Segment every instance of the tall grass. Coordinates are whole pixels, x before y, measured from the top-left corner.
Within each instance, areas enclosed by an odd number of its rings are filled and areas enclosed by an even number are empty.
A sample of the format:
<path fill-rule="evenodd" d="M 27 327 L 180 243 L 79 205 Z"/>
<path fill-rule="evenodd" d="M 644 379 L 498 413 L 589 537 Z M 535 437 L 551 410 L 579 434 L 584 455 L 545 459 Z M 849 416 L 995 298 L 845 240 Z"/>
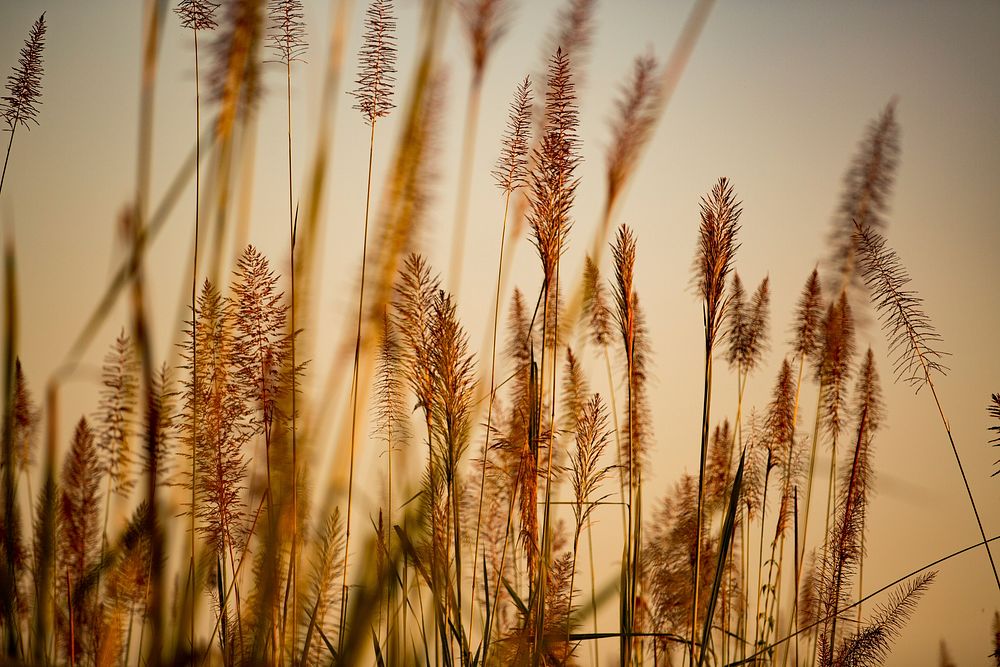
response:
<path fill-rule="evenodd" d="M 582 184 L 579 97 L 595 8 L 591 0 L 568 0 L 558 16 L 536 114 L 530 76 L 516 87 L 493 176 L 503 201 L 493 298 L 486 300 L 489 357 L 473 355 L 456 293 L 461 282 L 465 224 L 470 212 L 474 155 L 485 66 L 508 21 L 508 3 L 482 0 L 460 3 L 472 62 L 447 286 L 418 249 L 417 232 L 428 218 L 443 90 L 436 56 L 443 4 L 427 4 L 413 94 L 385 189 L 374 189 L 376 128 L 393 107 L 396 65 L 395 18 L 390 0 L 375 0 L 367 7 L 354 100 L 368 128 L 367 181 L 357 305 L 323 391 L 301 391 L 304 349 L 295 347 L 300 328 L 313 326 L 299 292 L 310 290 L 325 184 L 326 145 L 320 147 L 306 186 L 307 234 L 299 238 L 292 124 L 293 64 L 304 58 L 307 15 L 298 0 L 227 0 L 214 52 L 211 141 L 203 196 L 200 39 L 216 25 L 214 2 L 183 0 L 175 9 L 194 40 L 195 154 L 150 216 L 154 93 L 165 6 L 150 2 L 145 12 L 137 190 L 121 219 L 129 254 L 37 407 L 18 356 L 17 288 L 11 232 L 5 254 L 6 313 L 0 598 L 4 658 L 10 664 L 431 665 L 570 665 L 610 658 L 620 664 L 881 664 L 940 565 L 972 549 L 991 547 L 981 520 L 980 541 L 878 588 L 866 577 L 868 516 L 874 497 L 875 441 L 885 419 L 874 351 L 855 355 L 856 329 L 864 325 L 863 281 L 886 332 L 895 378 L 931 390 L 977 520 L 980 516 L 934 381 L 945 372 L 940 342 L 900 260 L 883 236 L 898 152 L 894 102 L 874 121 L 848 173 L 831 243 L 835 275 L 824 298 L 817 269 L 808 277 L 792 316 L 792 335 L 774 368 L 767 368 L 772 292 L 784 288 L 766 277 L 750 292 L 736 273 L 742 205 L 725 177 L 715 182 L 687 229 L 698 237 L 692 278 L 703 312 L 702 406 L 699 442 L 670 439 L 677 451 L 699 454 L 698 473 L 680 476 L 654 504 L 650 465 L 670 436 L 653 434 L 655 355 L 685 354 L 652 337 L 645 320 L 660 294 L 643 288 L 637 258 L 655 258 L 628 224 L 606 237 L 710 4 L 699 2 L 666 68 L 651 53 L 637 56 L 616 105 L 603 176 L 605 202 L 577 292 L 565 289 L 564 254 L 575 249 L 576 195 Z M 250 202 L 252 165 L 255 107 L 265 103 L 258 50 L 265 37 L 284 70 L 288 288 L 264 252 L 242 241 L 248 229 L 231 202 Z M 145 254 L 192 172 L 195 218 L 188 300 L 186 272 L 180 279 L 189 316 L 172 327 L 181 360 L 154 365 Z M 59 391 L 127 286 L 130 320 L 105 357 L 94 405 L 60 448 Z M 2 102 L 10 137 L 38 116 L 45 14 L 33 26 Z M 331 412 L 345 416 L 335 455 L 346 473 L 346 489 L 329 489 L 312 473 Z M 823 536 L 808 531 L 817 457 L 827 442 L 831 459 Z M 723 357 L 737 385 L 736 405 L 725 411 L 713 397 Z M 819 389 L 811 439 L 799 422 L 800 397 L 811 375 Z M 748 377 L 776 372 L 770 399 L 759 412 L 749 402 Z M 511 252 L 523 238 L 535 245 L 539 271 L 514 273 Z M 369 479 L 355 478 L 365 445 L 378 440 L 385 458 Z M 203 272 L 203 214 L 215 221 L 210 269 Z M 345 406 L 330 398 L 350 373 L 352 390 Z M 593 529 L 621 512 L 621 532 Z M 518 280 L 504 318 L 505 280 Z M 230 258 L 222 243 L 231 233 L 240 249 Z M 358 530 L 356 513 L 367 511 L 371 529 Z M 988 414 L 1000 420 L 1000 397 L 993 395 Z M 372 429 L 361 434 L 369 398 Z M 35 451 L 44 418 L 45 448 Z M 338 68 L 332 54 L 326 82 Z"/>

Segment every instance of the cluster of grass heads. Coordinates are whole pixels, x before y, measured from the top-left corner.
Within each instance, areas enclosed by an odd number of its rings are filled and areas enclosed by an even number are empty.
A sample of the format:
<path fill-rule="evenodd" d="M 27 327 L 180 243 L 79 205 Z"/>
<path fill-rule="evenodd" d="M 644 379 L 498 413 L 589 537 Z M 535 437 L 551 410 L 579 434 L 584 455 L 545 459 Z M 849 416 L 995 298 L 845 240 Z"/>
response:
<path fill-rule="evenodd" d="M 146 2 L 139 179 L 123 218 L 129 253 L 38 406 L 17 357 L 16 266 L 7 245 L 0 622 L 5 660 L 19 664 L 270 664 L 570 665 L 611 659 L 622 664 L 879 665 L 935 574 L 930 568 L 979 547 L 997 572 L 981 522 L 982 541 L 871 591 L 864 580 L 866 517 L 872 496 L 874 445 L 885 415 L 875 353 L 855 349 L 856 310 L 872 308 L 884 326 L 895 380 L 930 389 L 978 522 L 979 515 L 933 379 L 946 371 L 937 333 L 884 233 L 898 150 L 894 102 L 872 123 L 848 172 L 831 239 L 828 280 L 815 270 L 805 279 L 787 345 L 770 337 L 771 282 L 765 277 L 751 293 L 737 274 L 741 207 L 733 182 L 721 177 L 702 198 L 692 273 L 704 316 L 703 410 L 697 475 L 682 475 L 657 504 L 643 478 L 655 455 L 650 338 L 635 278 L 641 245 L 633 229 L 621 224 L 608 244 L 616 211 L 712 3 L 697 3 L 668 64 L 640 54 L 619 95 L 606 160 L 605 205 L 581 275 L 562 266 L 572 243 L 582 150 L 576 93 L 593 27 L 593 1 L 569 0 L 558 18 L 543 76 L 526 76 L 515 88 L 493 175 L 504 206 L 478 214 L 500 222 L 487 358 L 475 359 L 450 286 L 459 285 L 481 90 L 493 47 L 505 32 L 511 6 L 502 0 L 461 0 L 458 13 L 470 44 L 471 72 L 449 282 L 445 285 L 414 245 L 427 210 L 442 92 L 435 58 L 448 3 L 427 1 L 409 100 L 401 104 L 403 138 L 389 157 L 387 188 L 372 194 L 378 121 L 395 109 L 396 23 L 391 0 L 369 4 L 353 97 L 370 134 L 356 318 L 351 317 L 324 388 L 301 396 L 299 379 L 317 336 L 299 324 L 310 319 L 330 155 L 331 97 L 338 93 L 348 2 L 335 14 L 318 142 L 305 179 L 293 174 L 292 79 L 306 52 L 306 18 L 299 0 L 182 0 L 174 11 L 193 38 L 195 153 L 156 208 L 147 202 L 157 45 L 173 24 L 163 2 Z M 224 241 L 247 193 L 264 48 L 284 67 L 288 177 L 287 277 L 252 245 L 239 242 L 229 282 Z M 154 363 L 145 311 L 144 255 L 193 175 L 195 198 L 188 315 L 176 333 L 180 362 Z M 57 428 L 59 383 L 71 374 L 119 295 L 129 295 L 131 320 L 106 353 L 96 411 L 81 418 L 60 461 Z M 33 25 L 1 107 L 9 135 L 5 175 L 16 130 L 37 121 L 42 79 L 45 15 Z M 355 461 L 366 447 L 384 454 L 384 495 L 367 525 L 356 523 Z M 513 250 L 526 237 L 537 251 L 542 280 L 503 304 Z M 748 383 L 768 371 L 760 363 L 769 345 L 784 347 L 769 402 L 760 412 L 743 405 Z M 332 487 L 311 466 L 335 410 L 342 409 L 335 465 L 345 482 Z M 712 392 L 718 358 L 726 362 L 738 385 L 737 404 L 720 421 Z M 212 127 L 203 133 L 201 47 L 210 38 Z M 622 544 L 594 550 L 593 521 L 621 521 Z M 812 496 L 826 484 L 823 532 L 808 525 Z M 800 395 L 810 381 L 819 396 L 812 422 L 800 416 Z M 829 478 L 816 480 L 816 462 L 826 448 L 832 463 Z M 592 391 L 588 369 L 597 365 L 607 392 Z M 602 628 L 600 609 L 617 608 L 617 624 Z M 347 408 L 333 399 L 349 375 Z M 993 395 L 989 413 L 1000 420 L 1000 397 Z M 208 239 L 203 214 L 218 226 Z"/>

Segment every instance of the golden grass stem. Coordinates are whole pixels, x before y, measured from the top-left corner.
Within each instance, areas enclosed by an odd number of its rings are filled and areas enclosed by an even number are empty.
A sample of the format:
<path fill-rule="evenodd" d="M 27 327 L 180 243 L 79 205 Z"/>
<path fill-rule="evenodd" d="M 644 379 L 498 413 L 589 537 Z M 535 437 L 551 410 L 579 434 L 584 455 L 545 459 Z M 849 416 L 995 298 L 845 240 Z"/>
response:
<path fill-rule="evenodd" d="M 347 580 L 352 509 L 356 432 L 358 416 L 359 368 L 363 314 L 368 234 L 371 197 L 372 172 L 377 119 L 373 118 L 371 123 L 365 210 L 362 260 L 358 307 L 357 329 L 354 354 L 352 392 L 352 410 L 348 491 L 345 530 L 344 560 L 342 580 L 342 592 L 340 610 L 338 642 L 338 653 L 342 652 L 346 619 L 345 615 L 348 593 Z"/>

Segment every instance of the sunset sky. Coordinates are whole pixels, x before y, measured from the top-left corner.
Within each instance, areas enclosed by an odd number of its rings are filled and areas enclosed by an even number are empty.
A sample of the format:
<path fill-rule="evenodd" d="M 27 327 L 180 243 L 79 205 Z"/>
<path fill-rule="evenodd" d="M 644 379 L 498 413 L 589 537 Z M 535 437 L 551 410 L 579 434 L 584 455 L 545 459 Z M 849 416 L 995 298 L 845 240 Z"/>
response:
<path fill-rule="evenodd" d="M 644 492 L 657 503 L 683 471 L 697 474 L 702 392 L 702 312 L 689 281 L 701 198 L 721 175 L 731 179 L 744 208 L 736 268 L 748 286 L 768 275 L 773 295 L 770 350 L 748 386 L 748 402 L 763 411 L 788 344 L 791 313 L 806 276 L 829 254 L 827 238 L 845 172 L 868 123 L 895 97 L 902 149 L 887 231 L 943 339 L 950 371 L 937 385 L 989 537 L 1000 534 L 1000 478 L 990 478 L 999 451 L 988 446 L 986 405 L 991 392 L 1000 392 L 1000 186 L 1000 4 L 994 1 L 841 3 L 741 2 L 716 2 L 614 222 L 627 222 L 639 237 L 637 289 L 647 314 L 653 353 L 653 471 Z M 123 256 L 117 216 L 135 192 L 143 2 L 117 0 L 3 0 L 0 10 L 0 67 L 6 76 L 33 20 L 44 10 L 48 24 L 44 91 L 38 128 L 17 132 L 0 203 L 0 221 L 15 229 L 20 301 L 20 356 L 37 397 L 64 357 Z M 881 371 L 888 415 L 875 443 L 876 493 L 869 515 L 863 585 L 868 591 L 980 539 L 960 477 L 931 395 L 892 383 L 891 364 L 876 321 L 858 332 L 859 352 L 872 345 Z M 502 202 L 490 176 L 514 87 L 526 75 L 541 72 L 544 45 L 561 0 L 519 1 L 487 69 L 477 143 L 459 311 L 477 354 L 490 322 Z M 565 264 L 575 275 L 590 244 L 604 202 L 604 157 L 615 98 L 635 56 L 648 51 L 665 62 L 692 7 L 688 1 L 599 0 L 593 41 L 580 94 L 583 163 Z M 304 391 L 318 391 L 354 302 L 360 255 L 369 131 L 345 93 L 336 99 L 332 180 L 326 195 L 326 226 L 314 346 Z M 982 548 L 945 563 L 896 645 L 889 665 L 936 664 L 942 639 L 958 665 L 989 665 L 992 617 L 1000 599 Z M 265 63 L 265 88 L 259 114 L 250 239 L 286 272 L 287 228 L 284 67 Z M 193 65 L 189 32 L 168 12 L 157 74 L 151 202 L 158 201 L 193 145 Z M 440 54 L 448 82 L 434 197 L 421 248 L 442 275 L 447 272 L 469 68 L 465 40 L 453 15 Z M 152 249 L 147 267 L 156 359 L 174 361 L 178 317 L 186 297 L 194 192 L 189 186 Z M 307 0 L 308 62 L 293 66 L 296 192 L 311 159 L 334 8 L 340 0 Z M 63 447 L 75 418 L 94 409 L 96 370 L 107 345 L 130 320 L 123 301 L 99 332 L 79 373 L 66 384 L 60 424 Z M 405 105 L 417 58 L 420 2 L 399 0 L 399 106 Z M 388 160 L 402 125 L 399 113 L 379 122 L 373 197 L 377 208 Z M 513 284 L 534 295 L 540 275 L 535 249 L 522 239 L 512 266 Z M 364 2 L 353 0 L 340 88 L 352 88 Z M 735 415 L 736 382 L 721 360 L 717 368 L 713 421 Z M 800 431 L 811 433 L 816 387 L 811 382 L 803 392 Z M 373 476 L 378 458 L 372 451 L 360 463 Z M 827 458 L 818 465 L 817 478 L 825 485 Z M 593 374 L 594 388 L 604 391 L 603 375 Z"/>

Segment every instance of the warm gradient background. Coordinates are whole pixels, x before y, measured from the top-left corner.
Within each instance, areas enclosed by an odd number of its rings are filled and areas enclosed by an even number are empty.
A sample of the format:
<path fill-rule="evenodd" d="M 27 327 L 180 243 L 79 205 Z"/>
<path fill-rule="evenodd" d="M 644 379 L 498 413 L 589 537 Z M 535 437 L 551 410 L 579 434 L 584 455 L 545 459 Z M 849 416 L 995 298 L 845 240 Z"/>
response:
<path fill-rule="evenodd" d="M 902 156 L 887 236 L 906 262 L 950 353 L 951 372 L 939 387 L 989 535 L 1000 533 L 1000 479 L 990 479 L 996 453 L 987 446 L 986 401 L 1000 386 L 1000 271 L 996 260 L 1000 235 L 1000 3 L 971 2 L 718 3 L 710 17 L 618 216 L 639 234 L 638 288 L 648 314 L 655 363 L 653 476 L 646 483 L 647 497 L 659 498 L 683 470 L 697 472 L 701 387 L 701 308 L 688 288 L 700 198 L 722 174 L 731 178 L 745 206 L 737 268 L 747 284 L 769 275 L 772 283 L 772 345 L 764 370 L 750 379 L 749 402 L 763 408 L 783 351 L 791 308 L 807 273 L 828 253 L 825 241 L 844 172 L 866 125 L 895 94 L 902 131 Z M 49 25 L 41 127 L 17 135 L 0 207 L 0 217 L 14 223 L 20 271 L 21 356 L 36 396 L 67 350 L 122 255 L 116 239 L 116 215 L 134 192 L 142 3 L 131 0 L 3 0 L 0 10 L 0 67 L 6 75 L 33 19 L 44 9 Z M 930 397 L 890 383 L 882 336 L 874 325 L 859 334 L 859 347 L 874 345 L 886 388 L 887 424 L 876 442 L 877 495 L 870 510 L 866 590 L 979 539 L 960 478 Z M 599 5 L 596 34 L 580 99 L 584 161 L 567 261 L 574 272 L 591 240 L 603 197 L 603 157 L 614 96 L 635 55 L 648 48 L 665 61 L 691 5 L 687 2 L 605 1 Z M 460 310 L 477 349 L 489 319 L 500 207 L 489 173 L 516 80 L 541 68 L 542 47 L 559 3 L 521 1 L 487 71 L 474 176 Z M 308 385 L 318 385 L 353 300 L 361 240 L 367 132 L 345 93 L 338 103 L 320 307 Z M 898 643 L 890 665 L 936 664 L 942 639 L 959 665 L 989 665 L 991 619 L 1000 602 L 985 556 L 980 549 L 945 564 Z M 156 202 L 193 142 L 193 76 L 189 34 L 170 16 L 165 30 L 157 85 L 152 202 Z M 283 269 L 286 246 L 284 96 L 267 95 L 261 105 L 251 238 Z M 450 76 L 436 200 L 423 248 L 442 273 L 447 267 L 468 68 L 464 41 L 452 16 L 442 58 Z M 156 356 L 170 359 L 180 304 L 189 283 L 186 268 L 191 233 L 192 187 L 148 257 Z M 303 174 L 312 145 L 334 0 L 306 0 L 311 52 L 295 73 L 296 175 Z M 61 419 L 64 436 L 76 415 L 94 410 L 96 365 L 127 316 L 121 305 L 87 356 L 89 365 L 67 386 Z M 415 55 L 419 3 L 399 0 L 400 100 L 405 99 Z M 514 264 L 515 282 L 533 293 L 539 276 L 534 252 L 522 242 Z M 344 90 L 348 89 L 361 32 L 361 2 L 355 2 L 346 50 Z M 715 417 L 733 413 L 736 395 L 733 378 L 717 371 Z M 401 124 L 392 115 L 380 127 L 382 161 Z M 283 68 L 274 64 L 264 77 L 268 88 L 283 93 Z M 800 423 L 811 429 L 814 388 L 809 387 Z"/>

